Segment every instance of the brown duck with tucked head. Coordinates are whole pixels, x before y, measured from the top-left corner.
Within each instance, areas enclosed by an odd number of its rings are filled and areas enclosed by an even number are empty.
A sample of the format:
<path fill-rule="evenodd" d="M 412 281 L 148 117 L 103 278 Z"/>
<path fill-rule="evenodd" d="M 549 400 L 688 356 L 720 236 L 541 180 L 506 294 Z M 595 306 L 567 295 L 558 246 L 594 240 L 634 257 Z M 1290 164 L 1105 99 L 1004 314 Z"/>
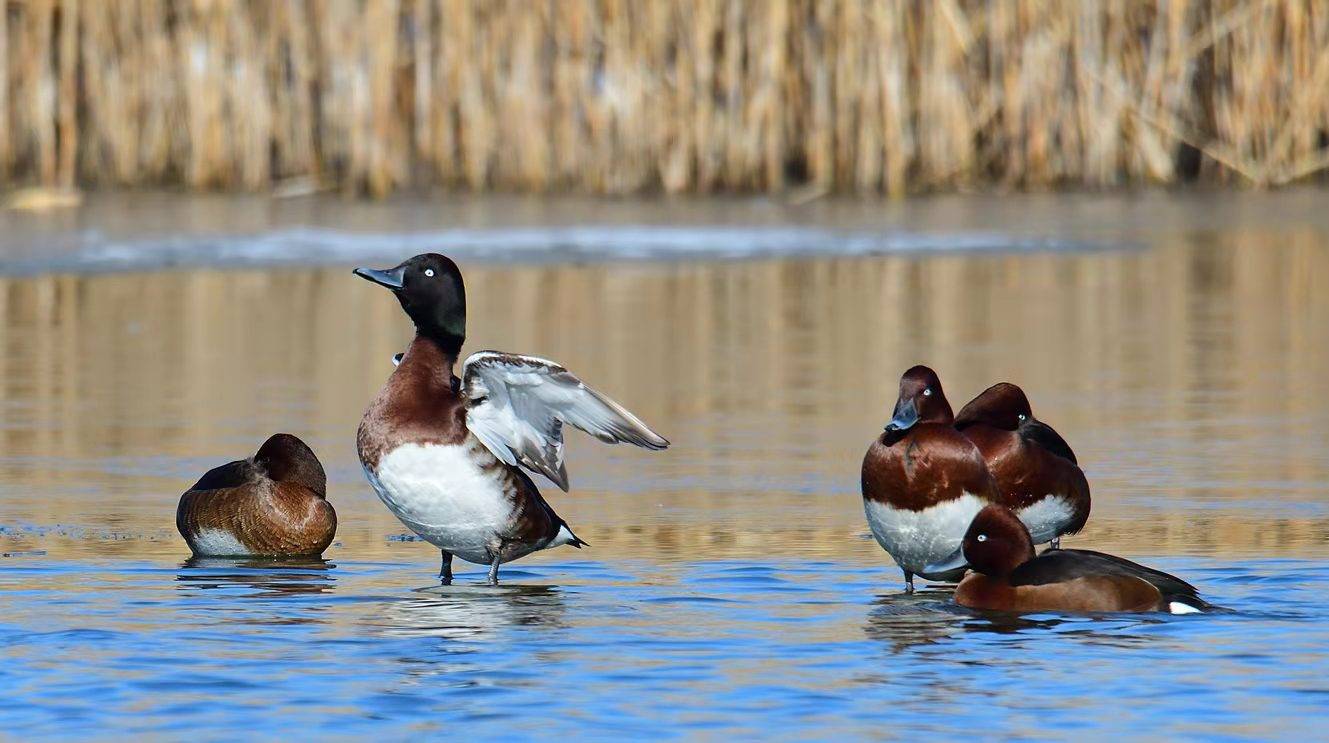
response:
<path fill-rule="evenodd" d="M 929 567 L 929 572 L 948 570 L 967 563 L 973 571 L 956 587 L 955 602 L 969 608 L 1017 612 L 1118 612 L 1169 611 L 1174 614 L 1195 613 L 1210 607 L 1200 598 L 1195 587 L 1173 576 L 1109 554 L 1084 550 L 1049 550 L 1036 557 L 1032 540 L 1022 521 L 1007 507 L 990 504 L 979 512 L 963 537 L 962 554 L 953 555 L 951 559 Z"/>
<path fill-rule="evenodd" d="M 981 452 L 1003 498 L 1002 503 L 1012 508 L 1029 530 L 1035 545 L 1051 542 L 1057 548 L 1062 535 L 1078 533 L 1087 521 L 1090 511 L 1090 488 L 1071 448 L 1053 428 L 1035 418 L 1025 393 L 1015 384 L 1001 382 L 990 387 L 963 407 L 956 417 L 955 425 Z"/>
<path fill-rule="evenodd" d="M 181 497 L 177 512 L 177 527 L 196 556 L 319 556 L 334 539 L 337 521 L 335 511 L 326 498 L 326 480 L 323 468 L 312 450 L 296 436 L 280 433 L 269 438 L 253 457 L 228 463 L 209 471 Z"/>

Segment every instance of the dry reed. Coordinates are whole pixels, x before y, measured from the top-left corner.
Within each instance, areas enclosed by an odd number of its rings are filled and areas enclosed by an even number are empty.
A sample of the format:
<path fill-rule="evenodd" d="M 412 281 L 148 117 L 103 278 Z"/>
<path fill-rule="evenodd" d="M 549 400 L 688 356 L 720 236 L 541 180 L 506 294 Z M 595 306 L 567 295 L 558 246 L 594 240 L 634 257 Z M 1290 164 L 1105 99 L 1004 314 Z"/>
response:
<path fill-rule="evenodd" d="M 182 185 L 257 190 L 296 177 L 378 195 L 408 186 L 606 193 L 786 189 L 899 193 L 990 184 L 1027 187 L 1205 180 L 1276 185 L 1307 178 L 1329 167 L 1329 0 L 991 0 L 362 0 L 0 0 L 0 183 Z"/>

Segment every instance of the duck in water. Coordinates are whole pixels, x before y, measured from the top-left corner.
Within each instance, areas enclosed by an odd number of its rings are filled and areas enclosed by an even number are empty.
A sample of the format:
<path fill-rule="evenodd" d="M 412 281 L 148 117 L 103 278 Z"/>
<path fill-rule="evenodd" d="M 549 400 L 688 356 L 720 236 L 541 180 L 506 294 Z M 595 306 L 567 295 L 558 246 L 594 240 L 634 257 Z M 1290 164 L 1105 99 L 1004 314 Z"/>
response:
<path fill-rule="evenodd" d="M 490 351 L 475 352 L 461 364 L 460 377 L 454 373 L 466 332 L 466 299 L 462 275 L 452 259 L 436 254 L 421 254 L 385 271 L 358 267 L 354 273 L 391 291 L 415 325 L 416 334 L 383 388 L 369 405 L 358 428 L 357 452 L 369 482 L 389 510 L 415 533 L 441 550 L 441 582 L 451 584 L 453 557 L 488 566 L 488 583 L 497 585 L 499 566 L 539 550 L 564 545 L 585 545 L 546 501 L 522 467 L 544 475 L 566 492 L 569 486 L 564 461 L 563 425 L 571 425 L 607 443 L 629 443 L 651 450 L 663 450 L 670 443 L 619 404 L 591 388 L 559 364 L 537 357 Z"/>

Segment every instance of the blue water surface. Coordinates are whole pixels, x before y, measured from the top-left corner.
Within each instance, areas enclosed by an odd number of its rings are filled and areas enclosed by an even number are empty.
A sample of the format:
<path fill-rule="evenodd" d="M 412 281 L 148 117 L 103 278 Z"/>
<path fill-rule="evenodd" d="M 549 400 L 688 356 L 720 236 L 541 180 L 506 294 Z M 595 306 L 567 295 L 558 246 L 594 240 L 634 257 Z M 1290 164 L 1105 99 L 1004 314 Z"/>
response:
<path fill-rule="evenodd" d="M 404 736 L 419 732 L 487 737 L 568 735 L 657 739 L 703 736 L 874 737 L 982 734 L 1016 738 L 1063 738 L 1090 730 L 1142 737 L 1314 737 L 1329 706 L 1329 565 L 1290 559 L 1226 562 L 1188 558 L 1152 561 L 1195 581 L 1222 610 L 1207 615 L 1017 616 L 982 614 L 955 607 L 943 588 L 903 595 L 890 571 L 832 562 L 707 561 L 664 567 L 647 562 L 581 562 L 510 568 L 496 590 L 480 584 L 481 572 L 466 574 L 451 588 L 430 584 L 427 565 L 362 562 L 273 564 L 218 561 L 182 564 L 124 561 L 59 562 L 21 555 L 4 559 L 0 582 L 5 607 L 0 642 L 6 649 L 0 708 L 8 734 L 19 738 L 139 734 L 194 738 Z"/>

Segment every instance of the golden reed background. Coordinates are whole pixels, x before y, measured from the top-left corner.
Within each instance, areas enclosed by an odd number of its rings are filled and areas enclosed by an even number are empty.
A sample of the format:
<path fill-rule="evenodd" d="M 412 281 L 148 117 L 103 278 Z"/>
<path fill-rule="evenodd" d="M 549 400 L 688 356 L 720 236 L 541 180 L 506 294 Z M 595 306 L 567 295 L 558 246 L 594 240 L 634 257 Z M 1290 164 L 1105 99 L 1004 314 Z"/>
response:
<path fill-rule="evenodd" d="M 509 0 L 0 0 L 0 180 L 0 184 L 182 185 L 259 190 L 296 177 L 331 187 L 380 194 L 404 187 L 579 191 L 600 193 L 786 189 L 901 193 L 979 185 L 1109 184 L 1203 179 L 1276 186 L 1329 168 L 1329 0 L 1128 0 L 1095 2 L 923 0 Z"/>

